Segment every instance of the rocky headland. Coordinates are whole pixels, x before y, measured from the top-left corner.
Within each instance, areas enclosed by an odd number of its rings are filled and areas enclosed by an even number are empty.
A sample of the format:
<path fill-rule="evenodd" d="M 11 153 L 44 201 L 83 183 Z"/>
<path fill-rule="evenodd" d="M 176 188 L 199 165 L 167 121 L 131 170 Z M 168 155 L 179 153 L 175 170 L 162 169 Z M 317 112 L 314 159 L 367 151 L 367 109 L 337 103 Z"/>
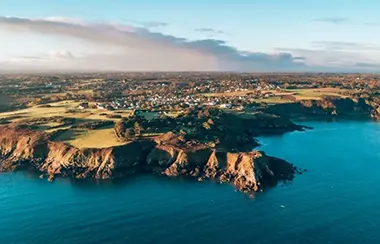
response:
<path fill-rule="evenodd" d="M 292 164 L 281 159 L 270 156 L 261 151 L 252 151 L 258 144 L 254 137 L 267 134 L 278 134 L 305 129 L 305 127 L 292 123 L 291 118 L 315 118 L 348 117 L 373 118 L 379 115 L 378 103 L 370 103 L 363 99 L 335 98 L 331 99 L 299 101 L 292 103 L 271 105 L 260 109 L 254 113 L 230 113 L 216 109 L 193 109 L 174 117 L 164 116 L 151 120 L 136 115 L 122 119 L 114 125 L 114 134 L 120 141 L 124 141 L 123 145 L 105 148 L 78 148 L 55 139 L 63 131 L 59 130 L 49 133 L 36 129 L 36 124 L 52 121 L 60 125 L 78 127 L 73 119 L 56 117 L 36 119 L 17 123 L 6 123 L 0 126 L 0 171 L 31 170 L 52 181 L 57 177 L 108 179 L 126 177 L 133 174 L 149 173 L 171 177 L 187 176 L 200 181 L 210 179 L 224 183 L 230 183 L 236 188 L 244 192 L 260 191 L 279 182 L 292 180 L 296 174 L 302 172 Z M 105 123 L 96 122 L 84 124 L 91 129 L 97 129 L 97 126 L 110 125 Z"/>
<path fill-rule="evenodd" d="M 302 100 L 291 103 L 275 104 L 262 109 L 261 110 L 266 113 L 274 114 L 285 117 L 298 119 L 301 118 L 361 118 L 365 119 L 378 118 L 380 117 L 380 105 L 377 101 L 369 100 L 362 98 L 326 98 L 319 100 Z"/>
<path fill-rule="evenodd" d="M 107 148 L 87 149 L 80 149 L 68 144 L 53 140 L 55 134 L 34 130 L 29 127 L 11 124 L 0 126 L 0 171 L 4 172 L 8 171 L 31 170 L 52 181 L 56 177 L 68 177 L 80 179 L 90 178 L 101 179 L 111 179 L 125 177 L 134 174 L 149 173 L 171 177 L 187 176 L 200 181 L 210 179 L 223 183 L 231 183 L 236 189 L 246 192 L 260 191 L 279 182 L 292 180 L 295 174 L 300 172 L 294 165 L 283 160 L 267 155 L 261 151 L 251 151 L 257 144 L 253 137 L 270 131 L 280 133 L 297 130 L 302 130 L 302 127 L 278 116 L 261 114 L 246 118 L 213 111 L 197 111 L 197 117 L 193 118 L 194 112 L 170 122 L 176 121 L 168 132 L 156 137 L 142 137 L 137 135 L 128 141 L 124 145 Z M 124 121 L 115 126 L 115 134 L 121 137 L 126 136 L 129 121 Z M 135 120 L 142 122 L 141 118 L 136 118 L 132 122 L 136 125 Z M 141 127 L 149 125 L 141 122 Z M 182 125 L 186 121 L 186 126 Z"/>

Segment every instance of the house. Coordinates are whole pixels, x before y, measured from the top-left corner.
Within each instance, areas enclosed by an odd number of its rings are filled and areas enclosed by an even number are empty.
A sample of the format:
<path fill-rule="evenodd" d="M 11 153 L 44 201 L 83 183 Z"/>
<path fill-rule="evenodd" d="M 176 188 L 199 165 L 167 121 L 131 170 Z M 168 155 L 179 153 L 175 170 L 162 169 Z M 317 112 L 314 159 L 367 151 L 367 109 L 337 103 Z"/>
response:
<path fill-rule="evenodd" d="M 84 102 L 78 105 L 80 106 L 78 108 L 83 110 L 84 109 L 88 109 L 89 108 L 89 104 L 86 102 Z"/>
<path fill-rule="evenodd" d="M 102 104 L 98 103 L 97 105 L 96 103 L 96 106 L 98 109 L 105 110 L 106 108 L 104 104 Z"/>
<path fill-rule="evenodd" d="M 232 105 L 230 104 L 222 104 L 221 103 L 220 108 L 228 108 L 228 109 L 232 107 Z"/>

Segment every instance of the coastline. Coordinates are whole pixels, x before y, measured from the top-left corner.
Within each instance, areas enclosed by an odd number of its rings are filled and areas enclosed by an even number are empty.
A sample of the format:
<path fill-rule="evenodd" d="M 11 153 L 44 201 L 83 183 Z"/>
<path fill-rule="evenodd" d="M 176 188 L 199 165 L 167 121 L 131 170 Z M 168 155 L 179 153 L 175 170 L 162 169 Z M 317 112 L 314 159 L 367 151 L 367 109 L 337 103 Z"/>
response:
<path fill-rule="evenodd" d="M 136 140 L 121 146 L 95 149 L 79 149 L 65 143 L 50 141 L 50 135 L 25 128 L 12 127 L 12 125 L 0 126 L 0 150 L 2 157 L 0 164 L 0 171 L 8 171 L 31 170 L 40 174 L 42 179 L 47 177 L 49 181 L 53 181 L 55 177 L 67 177 L 79 179 L 91 178 L 98 179 L 114 179 L 147 173 L 161 175 L 169 177 L 187 177 L 202 181 L 209 179 L 222 183 L 228 183 L 243 192 L 261 191 L 269 187 L 275 186 L 278 182 L 291 181 L 300 170 L 292 164 L 280 159 L 266 155 L 263 151 L 251 151 L 257 143 L 254 139 L 243 139 L 251 135 L 257 135 L 258 128 L 240 135 L 235 135 L 238 141 L 227 144 L 223 143 L 221 148 L 213 148 L 204 144 L 194 144 L 194 146 L 182 146 L 176 134 L 168 133 L 154 140 Z M 281 127 L 276 127 L 273 131 L 284 133 L 288 131 L 300 130 L 304 128 L 289 122 L 281 122 Z M 225 146 L 238 144 L 240 149 L 248 148 L 248 146 L 252 143 L 249 150 L 236 150 Z M 276 117 L 269 117 L 271 121 L 283 121 Z M 250 124 L 249 120 L 242 120 L 244 125 Z M 230 124 L 222 130 L 228 130 Z M 253 121 L 262 118 L 254 117 Z M 234 122 L 237 118 L 232 117 Z"/>
<path fill-rule="evenodd" d="M 294 131 L 305 131 L 313 128 L 295 123 L 310 120 L 320 120 L 331 121 L 343 119 L 350 120 L 355 119 L 370 120 L 371 109 L 366 105 L 360 108 L 359 103 L 349 102 L 352 106 L 342 111 L 331 110 L 331 103 L 328 108 L 311 106 L 301 107 L 302 103 L 285 105 L 274 105 L 263 111 L 257 113 L 239 115 L 218 110 L 192 110 L 176 118 L 164 118 L 157 124 L 164 127 L 170 125 L 170 130 L 160 136 L 151 138 L 136 137 L 123 145 L 104 148 L 78 148 L 63 142 L 59 142 L 51 140 L 55 133 L 48 134 L 44 132 L 32 130 L 34 124 L 12 124 L 0 126 L 0 171 L 32 170 L 39 173 L 41 178 L 46 178 L 51 182 L 57 177 L 66 177 L 78 179 L 115 179 L 148 173 L 170 177 L 187 177 L 202 181 L 210 179 L 222 183 L 228 183 L 243 192 L 248 193 L 262 190 L 276 185 L 280 182 L 292 181 L 295 176 L 303 171 L 285 160 L 266 155 L 263 151 L 252 150 L 260 145 L 255 138 L 266 135 L 280 135 Z M 115 124 L 115 134 L 124 141 L 127 129 L 140 124 L 149 129 L 153 123 L 141 117 L 132 117 L 127 120 L 121 120 Z M 183 125 L 191 124 L 191 129 L 186 129 Z M 62 118 L 53 118 L 58 121 Z M 300 111 L 305 113 L 300 116 Z"/>
<path fill-rule="evenodd" d="M 279 137 L 258 137 L 259 141 L 267 144 L 260 149 L 268 154 L 283 158 L 308 171 L 291 182 L 267 189 L 262 192 L 244 195 L 228 184 L 220 184 L 212 180 L 197 183 L 195 179 L 181 177 L 176 178 L 148 175 L 139 175 L 113 180 L 79 179 L 59 178 L 51 184 L 44 179 L 19 173 L 6 173 L 1 177 L 3 185 L 2 209 L 10 209 L 2 214 L 2 221 L 9 230 L 4 231 L 5 235 L 1 239 L 6 243 L 17 240 L 21 243 L 28 242 L 28 238 L 40 235 L 40 229 L 43 225 L 47 234 L 55 230 L 62 243 L 81 238 L 85 243 L 88 238 L 100 240 L 105 237 L 123 242 L 126 233 L 134 233 L 130 240 L 144 243 L 144 232 L 156 233 L 165 240 L 169 237 L 174 242 L 178 240 L 174 235 L 179 236 L 191 229 L 195 233 L 205 233 L 211 243 L 217 237 L 219 242 L 225 241 L 225 237 L 220 237 L 220 228 L 232 228 L 243 235 L 242 240 L 252 240 L 266 242 L 269 238 L 275 243 L 282 239 L 297 242 L 301 237 L 306 243 L 312 237 L 318 242 L 331 236 L 331 231 L 317 231 L 310 234 L 309 230 L 327 225 L 333 231 L 341 230 L 348 231 L 359 241 L 356 231 L 359 223 L 364 223 L 363 227 L 367 235 L 378 234 L 373 227 L 378 197 L 373 198 L 379 178 L 374 167 L 378 166 L 378 140 L 372 137 L 374 144 L 365 139 L 369 132 L 379 132 L 380 126 L 361 122 L 329 124 L 330 123 L 304 123 L 315 127 L 315 131 L 290 133 Z M 76 228 L 78 219 L 85 219 L 83 226 L 93 223 L 94 232 L 83 236 L 82 228 Z M 19 218 L 28 217 L 30 225 L 26 232 L 19 228 Z M 61 225 L 74 226 L 72 231 L 63 231 L 50 223 L 59 221 Z M 295 215 L 298 222 L 290 229 L 283 233 L 284 228 Z M 325 149 L 326 139 L 329 135 L 337 141 Z M 110 231 L 104 234 L 104 222 L 111 224 Z M 353 208 L 364 209 L 353 213 L 358 218 L 350 218 Z M 160 227 L 163 221 L 168 221 L 170 229 Z M 351 151 L 356 153 L 353 161 L 351 156 L 343 152 Z M 274 230 L 280 233 L 281 237 L 270 235 Z M 342 217 L 339 226 L 335 222 L 337 217 Z M 205 240 L 197 234 L 197 241 L 201 242 Z M 361 129 L 366 132 L 355 135 L 356 131 Z M 303 231 L 308 233 L 302 237 L 297 234 Z M 153 242 L 158 238 L 153 235 L 149 240 Z M 49 235 L 42 234 L 41 241 Z M 71 215 L 62 215 L 66 210 Z M 189 238 L 185 236 L 182 240 L 186 242 Z M 293 150 L 298 143 L 298 150 Z M 311 217 L 317 221 L 310 221 Z M 156 220 L 153 224 L 152 217 Z M 145 230 L 136 233 L 140 229 Z M 316 144 L 307 143 L 312 141 Z M 228 240 L 234 241 L 232 237 Z"/>

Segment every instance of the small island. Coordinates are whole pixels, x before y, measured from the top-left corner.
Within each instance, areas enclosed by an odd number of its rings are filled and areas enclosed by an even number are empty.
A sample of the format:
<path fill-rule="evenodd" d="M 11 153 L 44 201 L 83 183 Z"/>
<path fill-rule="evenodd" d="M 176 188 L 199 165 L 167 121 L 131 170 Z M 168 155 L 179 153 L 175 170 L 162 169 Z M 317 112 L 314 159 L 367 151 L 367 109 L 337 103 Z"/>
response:
<path fill-rule="evenodd" d="M 152 174 L 169 177 L 188 177 L 199 181 L 210 180 L 233 185 L 237 189 L 246 193 L 261 191 L 278 183 L 291 181 L 295 175 L 304 172 L 291 163 L 254 149 L 259 145 L 255 138 L 265 135 L 301 131 L 308 128 L 294 123 L 291 119 L 330 118 L 358 118 L 373 119 L 378 118 L 380 110 L 377 89 L 367 89 L 366 97 L 362 91 L 359 97 L 355 89 L 337 88 L 318 88 L 304 87 L 315 83 L 295 83 L 291 89 L 289 82 L 281 83 L 268 74 L 268 82 L 263 82 L 261 76 L 248 78 L 235 73 L 225 77 L 221 74 L 216 74 L 210 78 L 208 74 L 203 74 L 209 80 L 200 82 L 202 75 L 180 76 L 191 81 L 183 82 L 173 73 L 155 77 L 143 76 L 116 74 L 113 80 L 82 76 L 70 80 L 66 77 L 40 77 L 33 83 L 20 79 L 15 83 L 2 82 L 0 125 L 0 172 L 30 170 L 51 181 L 58 177 L 67 177 L 79 179 L 114 179 L 142 174 Z M 166 76 L 171 82 L 159 80 Z M 229 91 L 235 86 L 238 91 Z M 145 77 L 145 81 L 134 81 Z M 285 79 L 278 74 L 277 79 Z"/>

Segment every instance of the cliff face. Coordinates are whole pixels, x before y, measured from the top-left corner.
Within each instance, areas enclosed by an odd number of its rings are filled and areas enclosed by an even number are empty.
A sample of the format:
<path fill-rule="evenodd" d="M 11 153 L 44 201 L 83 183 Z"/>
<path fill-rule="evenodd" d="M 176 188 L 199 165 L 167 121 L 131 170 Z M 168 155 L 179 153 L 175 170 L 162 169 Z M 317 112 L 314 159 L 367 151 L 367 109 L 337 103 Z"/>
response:
<path fill-rule="evenodd" d="M 256 136 L 260 136 L 268 134 L 283 134 L 288 132 L 297 131 L 302 131 L 307 127 L 295 124 L 286 117 L 276 115 L 276 114 L 259 113 L 254 116 L 254 119 L 246 119 L 244 127 L 248 129 L 251 135 Z"/>
<path fill-rule="evenodd" d="M 305 117 L 356 117 L 371 118 L 373 115 L 376 109 L 370 105 L 362 98 L 355 100 L 348 98 L 345 99 L 341 98 L 337 98 L 333 99 L 313 100 L 305 100 L 293 103 L 278 104 L 270 106 L 264 110 L 265 112 L 292 118 Z"/>
<path fill-rule="evenodd" d="M 374 116 L 372 117 L 379 119 L 380 121 L 380 97 L 379 97 L 372 99 L 371 103 L 370 101 L 371 106 L 375 108 L 372 115 Z"/>
<path fill-rule="evenodd" d="M 171 177 L 182 175 L 186 175 L 199 178 L 197 180 L 213 179 L 219 182 L 225 182 L 232 183 L 238 189 L 244 192 L 257 191 L 276 185 L 280 181 L 289 181 L 293 179 L 296 169 L 293 165 L 279 159 L 273 157 L 267 156 L 264 152 L 256 151 L 241 153 L 237 153 L 219 152 L 214 149 L 205 149 L 197 151 L 189 151 L 179 150 L 173 155 L 168 152 L 166 148 L 156 148 L 148 157 L 148 163 L 163 162 L 166 168 L 161 173 Z M 166 153 L 167 157 L 163 160 L 162 155 Z"/>
<path fill-rule="evenodd" d="M 195 177 L 199 180 L 214 179 L 220 182 L 227 182 L 232 184 L 238 189 L 245 192 L 258 191 L 275 184 L 279 181 L 291 180 L 296 172 L 296 168 L 291 164 L 279 159 L 265 155 L 265 153 L 257 151 L 241 153 L 232 153 L 220 151 L 206 147 L 199 147 L 182 149 L 172 145 L 163 143 L 159 144 L 150 140 L 137 141 L 121 146 L 109 148 L 95 149 L 79 149 L 63 143 L 50 141 L 49 136 L 43 133 L 26 129 L 17 129 L 3 125 L 0 129 L 0 171 L 32 170 L 47 176 L 52 180 L 57 176 L 63 177 L 104 179 L 122 177 L 131 174 L 142 172 L 156 173 L 172 177 L 179 176 Z"/>
<path fill-rule="evenodd" d="M 0 127 L 0 153 L 1 157 L 0 164 L 0 171 L 11 171 L 23 169 L 31 169 L 48 175 L 51 179 L 57 175 L 66 177 L 85 178 L 93 178 L 104 179 L 122 176 L 129 173 L 133 173 L 144 160 L 148 152 L 156 145 L 151 141 L 140 141 L 117 147 L 97 149 L 79 149 L 63 143 L 50 141 L 47 135 L 40 132 L 24 129 L 18 130 L 11 127 Z"/>

